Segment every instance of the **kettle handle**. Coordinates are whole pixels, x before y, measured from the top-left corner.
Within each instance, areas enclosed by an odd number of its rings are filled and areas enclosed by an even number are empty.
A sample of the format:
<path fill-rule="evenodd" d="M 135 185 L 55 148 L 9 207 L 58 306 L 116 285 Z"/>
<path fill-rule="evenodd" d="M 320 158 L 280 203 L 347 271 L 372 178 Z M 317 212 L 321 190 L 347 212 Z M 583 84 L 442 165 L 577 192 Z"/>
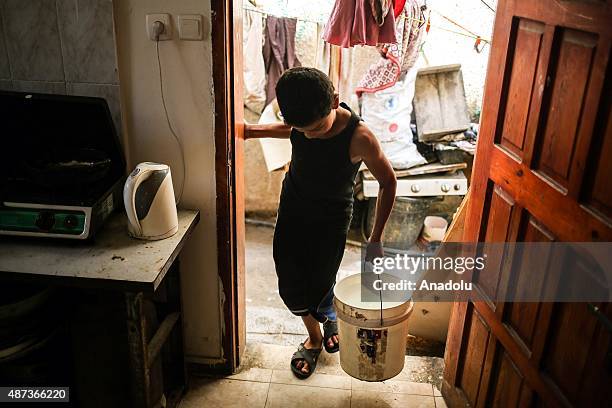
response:
<path fill-rule="evenodd" d="M 150 169 L 137 167 L 128 178 L 124 188 L 124 204 L 129 222 L 135 228 L 135 232 L 138 236 L 142 234 L 142 229 L 136 213 L 135 202 L 135 196 L 138 186 L 148 178 L 153 170 Z"/>

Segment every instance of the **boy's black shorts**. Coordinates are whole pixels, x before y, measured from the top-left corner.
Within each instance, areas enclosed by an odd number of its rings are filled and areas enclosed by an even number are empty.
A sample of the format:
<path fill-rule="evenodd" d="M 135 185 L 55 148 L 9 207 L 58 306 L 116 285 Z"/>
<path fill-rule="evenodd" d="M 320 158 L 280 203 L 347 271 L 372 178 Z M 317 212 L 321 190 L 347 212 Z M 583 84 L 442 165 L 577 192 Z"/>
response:
<path fill-rule="evenodd" d="M 309 314 L 316 309 L 335 283 L 337 273 L 343 257 L 350 217 L 345 217 L 332 219 L 326 218 L 286 216 L 279 213 L 274 234 L 273 247 L 273 253 L 278 281 L 280 295 L 284 303 L 293 314 L 303 316 Z"/>

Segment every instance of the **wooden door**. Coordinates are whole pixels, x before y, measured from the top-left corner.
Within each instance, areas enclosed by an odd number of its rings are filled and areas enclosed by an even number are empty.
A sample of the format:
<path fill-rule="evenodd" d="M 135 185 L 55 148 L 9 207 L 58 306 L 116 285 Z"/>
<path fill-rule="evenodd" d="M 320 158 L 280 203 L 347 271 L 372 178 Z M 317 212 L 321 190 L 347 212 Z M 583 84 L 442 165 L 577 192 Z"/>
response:
<path fill-rule="evenodd" d="M 499 0 L 483 104 L 483 113 L 464 237 L 467 242 L 612 241 L 612 125 L 610 110 L 612 75 L 610 57 L 612 30 L 612 6 L 609 0 Z M 471 276 L 480 301 L 455 303 L 453 307 L 445 358 L 446 365 L 442 390 L 449 406 L 508 407 L 552 406 L 611 406 L 610 335 L 603 322 L 612 317 L 610 304 L 597 304 L 602 312 L 598 317 L 586 303 L 503 303 L 494 301 L 507 275 L 528 285 L 530 272 L 519 269 L 520 257 L 508 254 L 497 271 L 486 276 Z M 583 279 L 592 279 L 585 268 Z M 542 265 L 548 265 L 549 259 L 542 259 Z"/>
<path fill-rule="evenodd" d="M 220 282 L 222 333 L 222 361 L 204 369 L 210 371 L 234 372 L 238 366 L 246 344 L 245 277 L 245 225 L 244 202 L 244 125 L 242 88 L 243 84 L 242 29 L 242 1 L 219 0 L 211 2 L 212 20 L 212 33 L 213 75 L 215 102 L 215 159 L 218 264 L 218 271 Z"/>

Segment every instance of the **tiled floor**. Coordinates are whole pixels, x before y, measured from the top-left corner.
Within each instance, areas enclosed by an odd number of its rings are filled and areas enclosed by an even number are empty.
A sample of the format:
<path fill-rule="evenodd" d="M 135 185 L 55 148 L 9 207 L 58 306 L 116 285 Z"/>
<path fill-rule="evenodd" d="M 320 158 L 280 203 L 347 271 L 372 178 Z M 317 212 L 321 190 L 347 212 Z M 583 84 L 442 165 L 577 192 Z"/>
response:
<path fill-rule="evenodd" d="M 180 408 L 207 407 L 238 407 L 242 408 L 261 407 L 280 407 L 284 408 L 301 407 L 313 408 L 326 407 L 352 408 L 371 407 L 399 407 L 406 408 L 417 407 L 438 408 L 446 406 L 436 387 L 431 384 L 440 384 L 444 360 L 437 357 L 406 356 L 404 369 L 397 377 L 384 382 L 370 383 L 357 380 L 344 373 L 339 364 L 339 354 L 322 353 L 314 374 L 306 380 L 298 380 L 289 369 L 289 361 L 298 344 L 308 337 L 300 319 L 292 315 L 284 306 L 278 294 L 272 256 L 272 228 L 247 226 L 246 236 L 247 240 L 247 348 L 239 373 L 225 378 L 194 378 L 186 395 L 181 403 Z M 340 278 L 359 271 L 360 251 L 348 245 L 338 274 Z"/>
<path fill-rule="evenodd" d="M 287 408 L 298 407 L 317 408 L 321 407 L 356 408 L 367 407 L 438 408 L 446 406 L 438 390 L 429 383 L 421 383 L 410 381 L 413 376 L 410 371 L 414 368 L 413 362 L 407 362 L 403 372 L 394 378 L 383 382 L 365 382 L 352 378 L 342 371 L 339 365 L 338 354 L 322 354 L 315 373 L 306 380 L 300 380 L 294 377 L 288 367 L 290 357 L 294 351 L 292 347 L 262 344 L 248 344 L 244 365 L 239 373 L 225 378 L 196 378 L 192 380 L 189 390 L 181 403 L 180 408 L 211 407 L 264 407 L 268 408 L 277 407 Z"/>

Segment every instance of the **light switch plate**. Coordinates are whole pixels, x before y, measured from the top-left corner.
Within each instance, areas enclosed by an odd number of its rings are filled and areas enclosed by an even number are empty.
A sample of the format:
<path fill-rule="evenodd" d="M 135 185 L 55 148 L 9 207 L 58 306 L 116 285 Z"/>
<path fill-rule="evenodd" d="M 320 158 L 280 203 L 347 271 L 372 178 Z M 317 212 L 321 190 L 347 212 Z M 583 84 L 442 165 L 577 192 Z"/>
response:
<path fill-rule="evenodd" d="M 153 31 L 153 24 L 157 21 L 161 21 L 164 25 L 164 31 L 159 37 L 159 41 L 172 40 L 172 27 L 170 14 L 165 14 L 162 13 L 158 14 L 146 14 L 146 27 L 148 38 L 153 41 L 157 40 Z"/>
<path fill-rule="evenodd" d="M 202 40 L 203 29 L 202 28 L 202 15 L 178 15 L 178 23 L 179 39 L 182 40 L 198 41 Z"/>

